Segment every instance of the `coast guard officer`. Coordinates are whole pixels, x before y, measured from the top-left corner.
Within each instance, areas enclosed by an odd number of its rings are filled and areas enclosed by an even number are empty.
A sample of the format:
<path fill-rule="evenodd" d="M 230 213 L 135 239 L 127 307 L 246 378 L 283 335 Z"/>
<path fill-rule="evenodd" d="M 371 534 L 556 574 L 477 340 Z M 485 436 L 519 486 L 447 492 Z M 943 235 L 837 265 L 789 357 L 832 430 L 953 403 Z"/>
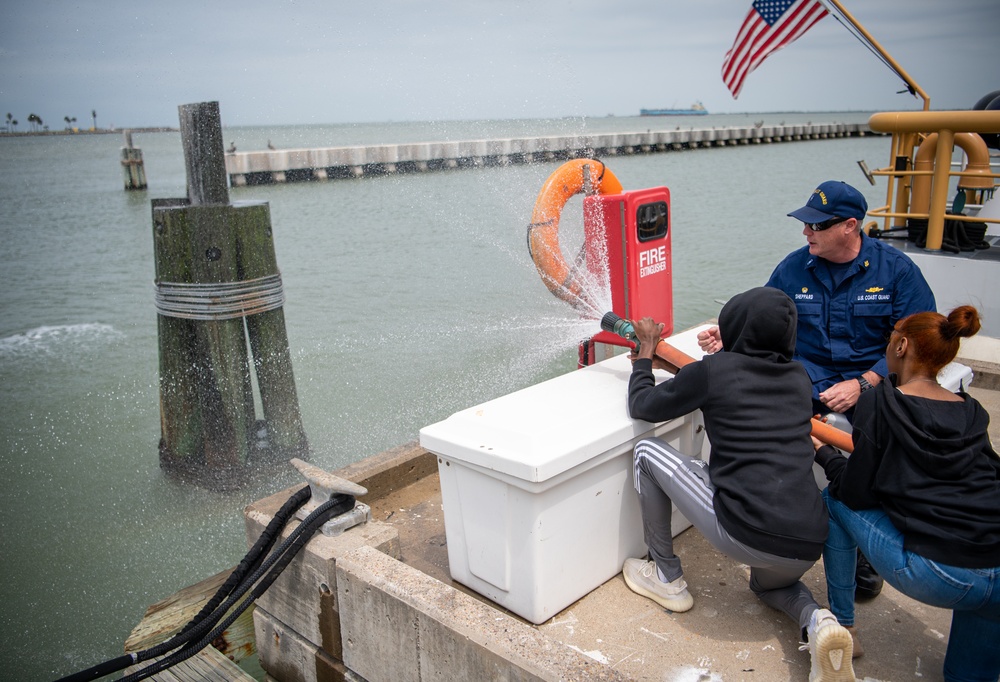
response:
<path fill-rule="evenodd" d="M 819 413 L 832 412 L 845 413 L 849 420 L 860 394 L 881 382 L 888 372 L 884 355 L 888 337 L 897 321 L 912 313 L 936 310 L 934 296 L 917 266 L 902 251 L 865 235 L 861 227 L 868 208 L 862 193 L 842 181 L 826 181 L 816 188 L 803 207 L 786 214 L 803 222 L 807 244 L 786 256 L 776 267 L 765 285 L 784 291 L 796 304 L 798 317 L 795 359 L 804 365 L 812 381 L 814 409 Z M 706 352 L 715 352 L 722 348 L 716 327 L 700 334 L 699 343 Z"/>

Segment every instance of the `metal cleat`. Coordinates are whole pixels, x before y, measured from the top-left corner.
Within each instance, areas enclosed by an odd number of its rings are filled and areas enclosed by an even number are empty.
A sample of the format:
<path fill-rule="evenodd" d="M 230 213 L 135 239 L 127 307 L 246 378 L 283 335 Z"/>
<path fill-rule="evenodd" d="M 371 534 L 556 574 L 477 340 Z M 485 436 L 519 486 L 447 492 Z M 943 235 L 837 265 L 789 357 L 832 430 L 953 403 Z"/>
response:
<path fill-rule="evenodd" d="M 336 494 L 343 494 L 357 497 L 367 494 L 367 489 L 355 483 L 339 477 L 297 458 L 289 460 L 305 478 L 311 487 L 311 498 L 296 512 L 296 518 L 303 520 L 317 508 L 327 502 Z M 367 522 L 371 517 L 370 506 L 356 501 L 354 508 L 337 516 L 323 524 L 319 531 L 328 536 L 336 536 L 353 527 Z"/>

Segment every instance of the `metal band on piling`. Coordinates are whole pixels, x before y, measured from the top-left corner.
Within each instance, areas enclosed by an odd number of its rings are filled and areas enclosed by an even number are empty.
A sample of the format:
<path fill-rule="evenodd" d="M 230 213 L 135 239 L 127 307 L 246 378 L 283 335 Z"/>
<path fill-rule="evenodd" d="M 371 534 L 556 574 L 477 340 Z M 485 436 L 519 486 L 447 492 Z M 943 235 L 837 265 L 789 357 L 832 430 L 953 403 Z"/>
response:
<path fill-rule="evenodd" d="M 239 318 L 281 308 L 285 301 L 280 273 L 244 281 L 224 283 L 184 283 L 156 282 L 155 305 L 158 313 L 168 317 L 196 320 L 221 320 Z"/>

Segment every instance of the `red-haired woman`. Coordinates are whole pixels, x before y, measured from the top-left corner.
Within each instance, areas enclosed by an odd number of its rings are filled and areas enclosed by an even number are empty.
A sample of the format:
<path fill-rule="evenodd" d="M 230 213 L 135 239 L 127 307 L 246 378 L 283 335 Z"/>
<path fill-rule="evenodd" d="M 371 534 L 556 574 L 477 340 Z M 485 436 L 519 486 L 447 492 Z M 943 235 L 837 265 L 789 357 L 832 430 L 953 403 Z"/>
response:
<path fill-rule="evenodd" d="M 853 429 L 854 450 L 849 459 L 829 446 L 818 447 L 815 460 L 822 465 L 831 484 L 824 492 L 830 516 L 830 528 L 823 554 L 830 605 L 839 622 L 853 631 L 855 562 L 858 547 L 884 579 L 899 591 L 923 603 L 954 610 L 944 667 L 945 680 L 997 680 L 1000 673 L 1000 461 L 988 438 L 989 416 L 980 404 L 965 392 L 951 393 L 936 382 L 937 373 L 957 355 L 960 337 L 973 336 L 980 328 L 978 312 L 972 306 L 960 306 L 946 317 L 936 312 L 917 313 L 897 322 L 885 351 L 891 380 L 862 395 L 857 405 Z"/>

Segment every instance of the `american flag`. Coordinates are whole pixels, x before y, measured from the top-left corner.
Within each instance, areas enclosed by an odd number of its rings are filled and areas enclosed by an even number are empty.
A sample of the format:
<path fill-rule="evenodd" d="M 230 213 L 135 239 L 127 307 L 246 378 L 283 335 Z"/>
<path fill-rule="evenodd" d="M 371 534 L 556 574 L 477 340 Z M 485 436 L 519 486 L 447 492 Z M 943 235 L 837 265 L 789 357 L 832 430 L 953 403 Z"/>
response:
<path fill-rule="evenodd" d="M 796 40 L 827 14 L 827 10 L 819 0 L 754 0 L 731 49 L 726 54 L 722 68 L 722 78 L 735 99 L 739 95 L 746 77 L 772 53 Z"/>

